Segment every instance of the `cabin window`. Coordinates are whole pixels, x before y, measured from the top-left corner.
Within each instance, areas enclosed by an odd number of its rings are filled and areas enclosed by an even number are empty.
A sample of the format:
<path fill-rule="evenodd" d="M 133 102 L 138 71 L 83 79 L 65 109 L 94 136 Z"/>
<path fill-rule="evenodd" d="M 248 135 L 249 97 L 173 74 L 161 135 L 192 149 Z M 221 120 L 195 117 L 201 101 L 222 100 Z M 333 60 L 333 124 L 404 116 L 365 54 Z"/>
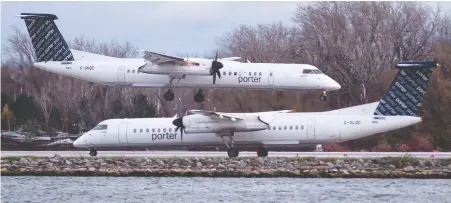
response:
<path fill-rule="evenodd" d="M 237 72 L 234 72 L 235 77 L 237 74 Z"/>
<path fill-rule="evenodd" d="M 298 126 L 295 126 L 295 130 L 298 130 Z"/>
<path fill-rule="evenodd" d="M 132 70 L 132 73 L 135 73 L 135 70 Z"/>
<path fill-rule="evenodd" d="M 284 126 L 284 130 L 287 130 L 287 126 Z"/>
<path fill-rule="evenodd" d="M 130 70 L 127 70 L 127 73 L 130 73 Z"/>
<path fill-rule="evenodd" d="M 170 131 L 168 132 L 172 132 L 172 128 L 167 129 Z"/>
<path fill-rule="evenodd" d="M 91 130 L 107 130 L 107 125 L 103 125 L 101 124 L 96 126 Z"/>
<path fill-rule="evenodd" d="M 272 127 L 268 126 L 268 130 L 271 130 L 271 128 Z"/>
<path fill-rule="evenodd" d="M 229 72 L 229 75 L 232 75 L 232 72 Z"/>
<path fill-rule="evenodd" d="M 147 134 L 149 131 L 149 129 L 146 129 Z"/>
<path fill-rule="evenodd" d="M 303 72 L 303 74 L 314 74 L 313 71 L 314 70 L 308 69 L 304 69 Z"/>
<path fill-rule="evenodd" d="M 289 126 L 291 127 L 288 129 L 292 130 L 293 128 L 293 126 Z"/>
<path fill-rule="evenodd" d="M 155 132 L 155 130 L 156 129 L 152 128 L 152 132 Z"/>
<path fill-rule="evenodd" d="M 254 72 L 254 76 L 257 76 L 257 72 Z"/>
<path fill-rule="evenodd" d="M 160 132 L 160 128 L 159 129 L 158 127 L 157 132 Z"/>
<path fill-rule="evenodd" d="M 272 76 L 272 73 L 270 73 L 270 76 Z"/>
<path fill-rule="evenodd" d="M 301 130 L 305 129 L 304 128 L 303 124 L 302 126 L 301 124 Z"/>
<path fill-rule="evenodd" d="M 142 131 L 144 130 L 140 129 L 140 133 L 144 132 Z"/>
<path fill-rule="evenodd" d="M 277 127 L 273 126 L 273 130 L 276 130 L 276 128 Z"/>
<path fill-rule="evenodd" d="M 163 128 L 163 132 L 166 132 L 166 128 Z"/>
<path fill-rule="evenodd" d="M 249 72 L 249 76 L 252 76 L 252 72 Z"/>
<path fill-rule="evenodd" d="M 226 72 L 224 70 L 223 75 L 226 75 Z"/>
<path fill-rule="evenodd" d="M 136 129 L 134 129 L 134 133 L 136 133 Z"/>
<path fill-rule="evenodd" d="M 259 72 L 259 76 L 262 76 L 262 74 L 263 73 Z"/>
<path fill-rule="evenodd" d="M 282 128 L 283 127 L 279 126 L 279 130 L 282 130 Z"/>

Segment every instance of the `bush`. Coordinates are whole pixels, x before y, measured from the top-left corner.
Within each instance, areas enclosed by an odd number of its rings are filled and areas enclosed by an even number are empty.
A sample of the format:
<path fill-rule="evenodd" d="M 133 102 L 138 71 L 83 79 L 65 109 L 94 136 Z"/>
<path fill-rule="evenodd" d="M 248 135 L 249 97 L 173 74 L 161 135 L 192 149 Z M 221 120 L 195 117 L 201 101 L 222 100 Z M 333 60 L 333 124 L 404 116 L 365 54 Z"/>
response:
<path fill-rule="evenodd" d="M 391 145 L 390 145 L 386 143 L 383 143 L 379 144 L 374 147 L 373 147 L 371 151 L 376 152 L 388 152 L 392 151 L 392 149 Z"/>

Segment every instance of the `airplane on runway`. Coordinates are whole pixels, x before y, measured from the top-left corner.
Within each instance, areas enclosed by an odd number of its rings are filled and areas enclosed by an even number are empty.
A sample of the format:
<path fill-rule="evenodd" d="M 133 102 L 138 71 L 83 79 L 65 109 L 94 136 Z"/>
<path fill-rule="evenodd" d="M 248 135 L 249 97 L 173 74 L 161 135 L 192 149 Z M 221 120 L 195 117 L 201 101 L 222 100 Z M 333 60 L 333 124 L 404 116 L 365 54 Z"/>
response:
<path fill-rule="evenodd" d="M 89 148 L 91 156 L 97 156 L 97 148 L 108 147 L 121 147 L 132 146 L 136 147 L 185 146 L 204 146 L 227 145 L 229 157 L 237 157 L 239 153 L 238 146 L 243 145 L 257 147 L 257 156 L 262 157 L 268 156 L 268 147 L 275 145 L 294 146 L 314 146 L 318 144 L 336 143 L 361 138 L 380 133 L 407 127 L 421 122 L 423 118 L 416 116 L 423 101 L 433 69 L 438 66 L 435 61 L 410 61 L 408 62 L 401 62 L 396 65 L 399 70 L 386 93 L 380 101 L 361 105 L 323 112 L 315 112 L 297 113 L 286 111 L 247 113 L 231 113 L 197 110 L 191 110 L 190 115 L 183 116 L 178 118 L 145 118 L 123 119 L 109 119 L 101 122 L 91 130 L 81 136 L 72 144 L 77 148 Z M 225 138 L 229 137 L 229 143 Z"/>
<path fill-rule="evenodd" d="M 20 17 L 25 21 L 37 58 L 33 66 L 47 71 L 88 81 L 99 84 L 141 87 L 163 87 L 168 89 L 164 96 L 165 101 L 172 101 L 175 97 L 173 92 L 176 87 L 182 87 L 199 88 L 194 97 L 195 102 L 204 102 L 203 88 L 236 88 L 283 91 L 288 90 L 321 91 L 320 100 L 324 102 L 327 98 L 327 92 L 341 89 L 341 85 L 325 74 L 316 67 L 306 64 L 253 63 L 242 63 L 237 60 L 241 57 L 233 57 L 218 59 L 217 53 L 214 60 L 202 58 L 182 58 L 146 51 L 143 58 L 117 58 L 70 49 L 55 23 L 58 16 L 51 14 L 21 13 Z M 213 84 L 210 80 L 213 76 Z"/>

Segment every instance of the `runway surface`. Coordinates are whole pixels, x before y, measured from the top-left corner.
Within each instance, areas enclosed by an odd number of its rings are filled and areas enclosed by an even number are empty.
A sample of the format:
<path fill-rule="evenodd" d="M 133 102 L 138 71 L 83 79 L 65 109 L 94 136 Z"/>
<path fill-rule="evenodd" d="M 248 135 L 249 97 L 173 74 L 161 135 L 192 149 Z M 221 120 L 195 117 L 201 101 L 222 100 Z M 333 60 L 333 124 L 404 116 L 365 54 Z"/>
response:
<path fill-rule="evenodd" d="M 271 152 L 270 150 L 268 157 L 307 157 L 330 158 L 366 158 L 389 157 L 400 157 L 409 156 L 417 158 L 451 159 L 451 152 L 412 152 L 408 153 L 400 152 Z M 227 157 L 227 153 L 224 151 L 98 151 L 97 157 L 153 157 L 157 158 L 172 157 Z M 90 157 L 89 152 L 87 151 L 1 151 L 1 157 L 14 156 L 42 156 L 51 157 L 57 154 L 63 157 Z M 239 157 L 256 157 L 256 152 L 250 151 L 243 151 L 239 153 Z"/>

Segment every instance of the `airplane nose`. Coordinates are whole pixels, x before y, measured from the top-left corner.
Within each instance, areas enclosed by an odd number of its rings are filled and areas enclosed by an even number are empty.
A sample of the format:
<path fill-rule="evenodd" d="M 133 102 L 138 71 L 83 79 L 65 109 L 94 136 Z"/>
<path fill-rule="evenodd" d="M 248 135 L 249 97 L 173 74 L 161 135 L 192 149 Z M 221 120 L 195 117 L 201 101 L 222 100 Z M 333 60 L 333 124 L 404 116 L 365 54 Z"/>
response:
<path fill-rule="evenodd" d="M 84 146 L 83 139 L 84 141 L 83 136 L 83 135 L 79 137 L 73 142 L 73 146 L 77 148 L 82 148 Z"/>
<path fill-rule="evenodd" d="M 334 90 L 338 90 L 341 89 L 341 85 L 337 82 L 334 80 L 333 79 L 332 88 L 330 89 Z"/>

